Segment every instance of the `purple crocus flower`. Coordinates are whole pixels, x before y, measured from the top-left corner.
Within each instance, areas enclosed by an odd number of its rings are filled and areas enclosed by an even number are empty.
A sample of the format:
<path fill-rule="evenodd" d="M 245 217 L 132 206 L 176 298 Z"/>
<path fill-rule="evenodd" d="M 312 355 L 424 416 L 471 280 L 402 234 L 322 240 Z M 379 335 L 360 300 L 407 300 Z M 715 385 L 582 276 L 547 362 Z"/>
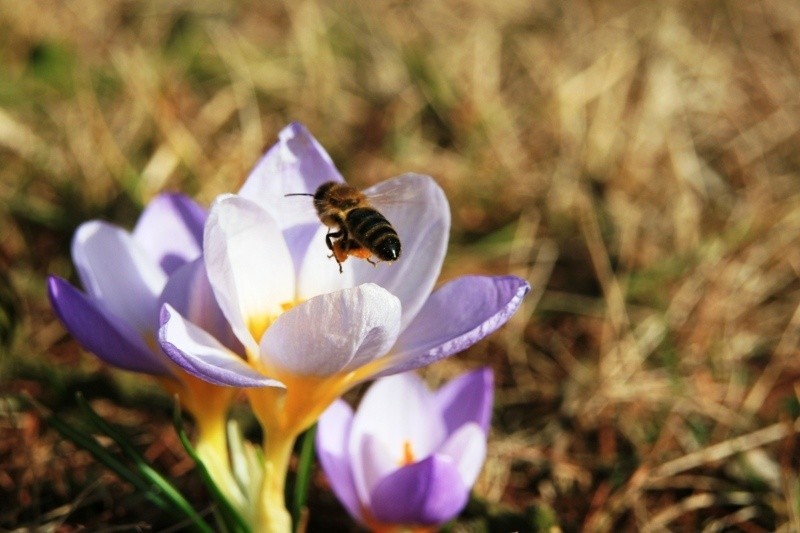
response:
<path fill-rule="evenodd" d="M 72 244 L 72 257 L 85 293 L 58 276 L 50 276 L 47 282 L 48 296 L 59 319 L 82 346 L 112 366 L 154 376 L 168 392 L 178 395 L 184 408 L 194 416 L 198 427 L 196 448 L 220 488 L 237 504 L 242 505 L 242 498 L 229 472 L 226 436 L 227 411 L 236 391 L 229 388 L 216 386 L 187 373 L 165 356 L 156 341 L 160 307 L 166 302 L 180 309 L 196 323 L 201 324 L 234 351 L 242 351 L 215 301 L 200 257 L 206 210 L 185 196 L 177 194 L 164 194 L 153 199 L 144 210 L 132 232 L 102 221 L 95 220 L 84 223 L 77 229 Z"/>
<path fill-rule="evenodd" d="M 259 161 L 238 195 L 223 195 L 213 203 L 205 226 L 203 244 L 205 269 L 217 303 L 243 349 L 244 356 L 228 347 L 213 333 L 167 302 L 162 308 L 159 341 L 166 354 L 185 371 L 211 383 L 245 388 L 254 413 L 264 429 L 265 476 L 256 500 L 259 504 L 253 522 L 262 531 L 289 531 L 292 525 L 283 501 L 285 477 L 295 437 L 312 424 L 333 401 L 359 382 L 420 367 L 461 351 L 497 329 L 515 312 L 529 288 L 528 282 L 514 276 L 467 276 L 451 281 L 432 293 L 446 252 L 451 212 L 442 190 L 429 176 L 407 174 L 365 190 L 368 195 L 387 193 L 410 201 L 381 204 L 379 209 L 393 225 L 402 243 L 403 254 L 397 262 L 374 266 L 356 258 L 345 262 L 341 273 L 325 247 L 326 228 L 320 223 L 309 198 L 285 196 L 313 193 L 324 181 L 344 182 L 327 153 L 302 125 L 292 123 L 281 131 L 278 143 Z"/>
<path fill-rule="evenodd" d="M 343 400 L 337 400 L 319 419 L 316 441 L 318 457 L 336 495 L 353 519 L 375 531 L 425 530 L 432 529 L 455 517 L 463 508 L 484 461 L 493 395 L 493 378 L 490 368 L 484 368 L 460 376 L 433 394 L 413 372 L 380 379 L 370 388 L 355 412 Z"/>
<path fill-rule="evenodd" d="M 48 280 L 48 293 L 55 312 L 73 336 L 86 348 L 111 365 L 128 370 L 157 375 L 170 375 L 171 364 L 153 346 L 154 334 L 157 329 L 159 298 L 171 273 L 201 255 L 202 230 L 206 215 L 205 211 L 191 200 L 181 195 L 164 195 L 156 198 L 144 210 L 132 234 L 109 223 L 96 220 L 83 223 L 76 232 L 72 244 L 72 257 L 86 293 L 80 291 L 61 278 L 52 275 Z"/>
<path fill-rule="evenodd" d="M 410 173 L 367 189 L 367 195 L 386 193 L 411 200 L 380 205 L 381 211 L 399 233 L 404 255 L 395 263 L 374 265 L 353 258 L 345 262 L 342 274 L 324 246 L 327 229 L 319 222 L 308 198 L 285 197 L 292 193 L 312 193 L 325 181 L 344 182 L 328 155 L 303 126 L 295 123 L 281 131 L 278 142 L 257 165 L 238 194 L 222 196 L 214 202 L 205 228 L 204 247 L 205 266 L 216 299 L 247 355 L 241 358 L 170 306 L 163 308 L 160 341 L 168 356 L 188 372 L 216 384 L 250 388 L 285 386 L 283 407 L 290 406 L 289 414 L 273 413 L 262 422 L 298 432 L 312 424 L 327 406 L 355 383 L 424 366 L 467 348 L 502 325 L 513 314 L 530 288 L 527 282 L 514 276 L 464 276 L 433 290 L 445 255 L 450 227 L 450 209 L 441 188 L 429 177 Z M 260 402 L 252 402 L 258 415 Z"/>

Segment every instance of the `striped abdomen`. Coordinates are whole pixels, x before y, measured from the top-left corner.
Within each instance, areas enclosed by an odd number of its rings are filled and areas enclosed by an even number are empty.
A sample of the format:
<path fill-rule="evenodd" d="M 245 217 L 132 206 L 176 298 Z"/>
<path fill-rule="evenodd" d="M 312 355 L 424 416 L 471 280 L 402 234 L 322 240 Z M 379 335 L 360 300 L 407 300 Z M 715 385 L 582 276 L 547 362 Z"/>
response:
<path fill-rule="evenodd" d="M 401 250 L 401 244 L 397 233 L 385 217 L 373 207 L 358 207 L 347 212 L 345 219 L 345 226 L 351 238 L 355 240 L 362 246 L 370 251 L 382 261 L 394 261 L 399 258 Z"/>

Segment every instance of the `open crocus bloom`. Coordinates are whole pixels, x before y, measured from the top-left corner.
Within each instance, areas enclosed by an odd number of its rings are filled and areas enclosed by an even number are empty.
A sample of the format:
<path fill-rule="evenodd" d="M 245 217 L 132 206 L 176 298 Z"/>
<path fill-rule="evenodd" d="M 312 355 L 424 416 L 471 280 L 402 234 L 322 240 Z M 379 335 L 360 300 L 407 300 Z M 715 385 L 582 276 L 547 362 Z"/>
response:
<path fill-rule="evenodd" d="M 426 365 L 462 350 L 494 331 L 513 314 L 530 287 L 524 280 L 514 277 L 461 277 L 432 292 L 446 251 L 450 222 L 450 210 L 441 188 L 429 177 L 409 173 L 366 190 L 367 195 L 388 195 L 405 201 L 375 204 L 398 232 L 404 254 L 395 263 L 374 265 L 353 258 L 345 262 L 342 274 L 324 246 L 327 229 L 319 222 L 309 198 L 285 196 L 289 194 L 312 193 L 325 181 L 344 182 L 328 155 L 302 125 L 292 123 L 281 132 L 278 143 L 262 158 L 238 194 L 221 196 L 213 203 L 205 227 L 203 248 L 206 271 L 217 302 L 245 353 L 244 358 L 171 305 L 163 306 L 159 341 L 166 354 L 184 370 L 215 384 L 247 388 L 252 409 L 265 430 L 265 456 L 268 467 L 262 496 L 264 513 L 276 513 L 283 501 L 283 481 L 295 436 L 312 424 L 333 401 L 356 383 Z M 264 531 L 288 531 L 288 515 L 277 520 L 267 517 L 257 522 Z"/>
<path fill-rule="evenodd" d="M 336 495 L 353 518 L 374 531 L 394 531 L 435 527 L 455 517 L 467 503 L 469 492 L 481 469 L 486 454 L 486 436 L 490 421 L 493 393 L 492 372 L 488 367 L 460 376 L 433 394 L 413 372 L 380 379 L 367 392 L 355 413 L 344 401 L 338 400 L 320 416 L 316 439 L 317 454 Z"/>
<path fill-rule="evenodd" d="M 465 349 L 503 324 L 517 308 L 530 286 L 523 280 L 512 276 L 498 277 L 468 276 L 457 279 L 431 293 L 446 251 L 451 215 L 443 192 L 430 177 L 408 174 L 380 184 L 364 192 L 375 196 L 390 190 L 394 196 L 411 200 L 382 204 L 378 207 L 398 232 L 404 253 L 396 263 L 374 265 L 353 258 L 345 262 L 342 274 L 324 246 L 327 229 L 319 222 L 308 198 L 286 197 L 289 193 L 313 193 L 322 182 L 343 180 L 326 153 L 301 124 L 291 124 L 281 132 L 279 143 L 259 162 L 238 195 L 226 195 L 215 200 L 205 227 L 204 246 L 205 265 L 215 297 L 247 355 L 243 359 L 169 305 L 163 308 L 160 341 L 166 353 L 186 371 L 217 384 L 251 388 L 270 387 L 268 403 L 251 395 L 254 411 L 268 428 L 298 433 L 313 423 L 326 406 L 357 382 L 416 368 Z"/>
<path fill-rule="evenodd" d="M 232 389 L 213 385 L 186 372 L 166 358 L 156 342 L 160 307 L 167 300 L 236 350 L 237 345 L 213 298 L 200 257 L 203 227 L 207 216 L 205 209 L 180 194 L 165 194 L 153 199 L 143 212 L 132 233 L 102 221 L 89 221 L 79 226 L 72 243 L 72 256 L 85 293 L 75 288 L 62 278 L 51 276 L 47 284 L 50 301 L 59 319 L 79 342 L 105 362 L 119 368 L 154 375 L 169 392 L 178 394 L 183 405 L 196 419 L 199 430 L 197 448 L 224 491 L 227 474 L 227 448 L 225 440 L 225 427 L 228 407 L 233 397 Z"/>

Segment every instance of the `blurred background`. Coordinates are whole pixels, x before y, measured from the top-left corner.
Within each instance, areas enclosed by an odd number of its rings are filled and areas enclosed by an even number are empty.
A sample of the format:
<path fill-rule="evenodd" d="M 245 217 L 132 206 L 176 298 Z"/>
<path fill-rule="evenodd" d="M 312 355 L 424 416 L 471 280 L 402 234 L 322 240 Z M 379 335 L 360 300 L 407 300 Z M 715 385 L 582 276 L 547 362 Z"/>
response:
<path fill-rule="evenodd" d="M 453 214 L 451 244 L 441 281 L 466 273 L 512 273 L 527 278 L 535 288 L 508 326 L 466 352 L 425 370 L 431 386 L 485 363 L 497 372 L 496 408 L 487 462 L 467 509 L 449 531 L 800 530 L 800 445 L 797 441 L 800 306 L 800 3 L 779 0 L 645 2 L 617 0 L 266 1 L 0 0 L 0 503 L 0 528 L 46 528 L 59 531 L 170 527 L 137 493 L 54 432 L 22 399 L 26 393 L 67 417 L 76 414 L 74 392 L 83 390 L 98 411 L 130 432 L 138 448 L 179 483 L 198 507 L 209 504 L 171 426 L 170 400 L 144 378 L 111 371 L 78 347 L 55 319 L 45 297 L 44 277 L 51 272 L 75 280 L 68 247 L 77 224 L 96 217 L 130 228 L 146 201 L 161 191 L 183 191 L 206 205 L 219 193 L 235 191 L 282 126 L 295 119 L 306 124 L 351 183 L 363 187 L 407 171 L 431 174 L 447 192 Z M 318 472 L 311 493 L 311 524 L 349 523 Z"/>

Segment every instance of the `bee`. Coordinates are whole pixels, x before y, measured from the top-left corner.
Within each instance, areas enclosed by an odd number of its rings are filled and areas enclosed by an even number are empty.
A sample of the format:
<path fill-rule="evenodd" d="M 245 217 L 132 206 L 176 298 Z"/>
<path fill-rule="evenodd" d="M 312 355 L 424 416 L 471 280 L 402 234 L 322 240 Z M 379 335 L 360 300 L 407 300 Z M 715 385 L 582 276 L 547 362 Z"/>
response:
<path fill-rule="evenodd" d="M 342 264 L 349 256 L 367 260 L 370 264 L 377 264 L 370 258 L 374 255 L 381 261 L 394 262 L 400 257 L 401 245 L 397 232 L 383 215 L 369 203 L 366 194 L 345 183 L 327 182 L 319 186 L 314 194 L 304 193 L 289 194 L 285 196 L 312 196 L 315 209 L 320 220 L 328 229 L 326 236 L 326 245 L 337 262 L 341 274 Z"/>

